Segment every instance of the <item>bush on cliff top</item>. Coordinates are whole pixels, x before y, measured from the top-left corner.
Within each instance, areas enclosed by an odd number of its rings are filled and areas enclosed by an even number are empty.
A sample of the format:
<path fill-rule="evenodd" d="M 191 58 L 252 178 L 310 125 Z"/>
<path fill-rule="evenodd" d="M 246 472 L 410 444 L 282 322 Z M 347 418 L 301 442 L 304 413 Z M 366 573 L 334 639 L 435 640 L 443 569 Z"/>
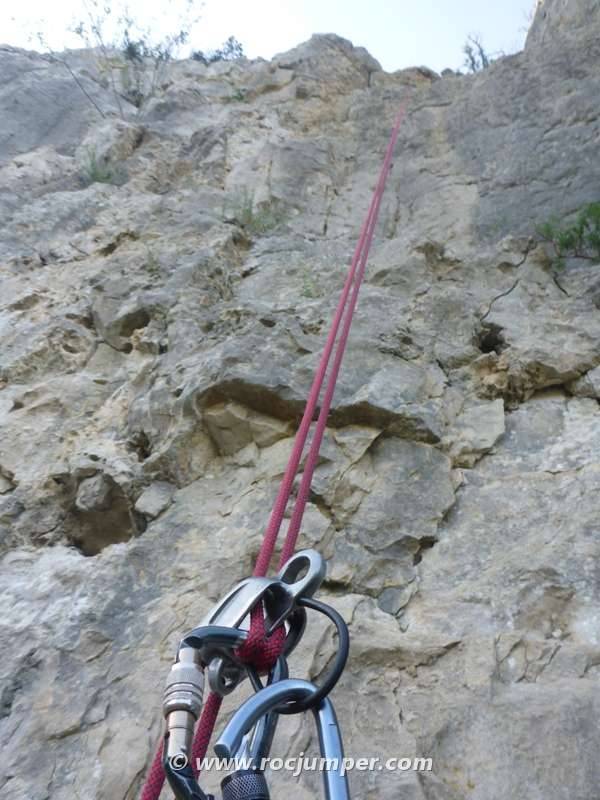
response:
<path fill-rule="evenodd" d="M 203 52 L 199 50 L 192 53 L 192 59 L 200 62 L 206 65 L 220 61 L 230 61 L 242 58 L 244 57 L 243 45 L 233 36 L 230 36 L 222 46 L 222 47 L 215 50 Z"/>

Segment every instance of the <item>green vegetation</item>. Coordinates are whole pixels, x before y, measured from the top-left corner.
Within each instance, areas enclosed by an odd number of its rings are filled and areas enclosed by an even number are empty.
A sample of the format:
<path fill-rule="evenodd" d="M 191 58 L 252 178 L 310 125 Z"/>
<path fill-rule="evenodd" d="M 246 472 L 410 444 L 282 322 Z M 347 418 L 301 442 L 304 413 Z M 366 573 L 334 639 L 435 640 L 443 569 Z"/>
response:
<path fill-rule="evenodd" d="M 245 102 L 247 95 L 246 90 L 240 88 L 235 91 L 227 100 L 229 102 Z"/>
<path fill-rule="evenodd" d="M 313 299 L 323 296 L 307 267 L 302 276 L 302 296 L 308 298 Z"/>
<path fill-rule="evenodd" d="M 490 66 L 494 58 L 487 53 L 481 40 L 478 36 L 470 35 L 463 47 L 463 52 L 465 59 L 463 66 L 471 73 L 477 73 Z"/>
<path fill-rule="evenodd" d="M 284 222 L 286 215 L 280 202 L 274 199 L 266 203 L 256 204 L 253 195 L 246 189 L 238 199 L 233 203 L 232 212 L 238 224 L 251 236 L 263 235 L 277 228 Z"/>
<path fill-rule="evenodd" d="M 194 13 L 195 0 L 179 0 L 180 12 L 174 11 L 174 31 L 166 34 L 161 31 L 159 38 L 151 29 L 142 28 L 129 12 L 127 5 L 120 2 L 106 4 L 98 0 L 86 0 L 83 5 L 84 17 L 72 30 L 87 48 L 95 48 L 98 53 L 97 66 L 100 73 L 105 76 L 112 89 L 120 114 L 124 115 L 121 99 L 125 99 L 139 109 L 154 94 L 163 74 L 165 65 L 180 52 L 181 47 L 188 41 L 191 30 L 198 20 Z"/>
<path fill-rule="evenodd" d="M 154 278 L 158 278 L 161 273 L 161 265 L 159 260 L 154 251 L 150 246 L 146 245 L 146 257 L 144 266 L 147 272 Z"/>
<path fill-rule="evenodd" d="M 170 7 L 168 26 L 171 31 L 162 26 L 144 27 L 131 14 L 125 0 L 120 0 L 107 4 L 102 0 L 84 0 L 82 7 L 82 18 L 70 29 L 93 54 L 95 63 L 103 83 L 111 88 L 120 115 L 123 119 L 127 110 L 122 101 L 126 100 L 140 110 L 153 97 L 164 78 L 166 65 L 175 58 L 180 58 L 199 19 L 197 11 L 201 5 L 200 0 L 167 0 Z M 220 48 L 206 52 L 196 51 L 189 56 L 206 64 L 222 60 L 232 60 L 243 57 L 243 45 L 234 37 L 230 37 Z M 62 63 L 101 116 L 105 117 L 108 110 L 100 108 L 66 60 L 66 55 L 58 55 L 48 46 L 44 33 L 39 31 L 37 38 L 42 49 L 50 60 Z"/>
<path fill-rule="evenodd" d="M 117 185 L 125 182 L 126 177 L 122 170 L 116 169 L 105 163 L 98 160 L 95 149 L 96 148 L 90 147 L 87 152 L 87 159 L 82 168 L 82 176 L 87 184 L 102 183 Z"/>
<path fill-rule="evenodd" d="M 166 25 L 156 23 L 149 27 L 144 26 L 131 14 L 126 0 L 116 0 L 108 4 L 102 0 L 84 0 L 81 6 L 81 17 L 69 30 L 79 38 L 83 47 L 91 51 L 101 84 L 111 89 L 119 115 L 124 119 L 129 110 L 123 101 L 131 104 L 141 111 L 164 81 L 167 64 L 174 59 L 187 56 L 206 64 L 222 61 L 230 61 L 244 57 L 243 45 L 232 35 L 220 48 L 204 52 L 198 51 L 185 53 L 185 49 L 200 18 L 201 0 L 167 0 L 169 10 Z M 79 88 L 102 118 L 110 114 L 113 109 L 101 107 L 68 61 L 68 53 L 58 54 L 50 47 L 43 29 L 33 35 L 48 60 L 63 65 Z M 246 97 L 242 89 L 232 94 L 231 101 L 243 101 Z"/>
<path fill-rule="evenodd" d="M 234 37 L 230 36 L 220 49 L 209 51 L 196 51 L 192 53 L 192 58 L 206 65 L 221 61 L 230 61 L 242 58 L 244 57 L 243 45 Z"/>
<path fill-rule="evenodd" d="M 551 245 L 554 257 L 553 263 L 556 268 L 564 268 L 565 260 L 569 258 L 588 260 L 600 264 L 600 202 L 593 202 L 581 208 L 571 222 L 555 217 L 551 218 L 537 228 L 537 234 L 541 240 Z"/>

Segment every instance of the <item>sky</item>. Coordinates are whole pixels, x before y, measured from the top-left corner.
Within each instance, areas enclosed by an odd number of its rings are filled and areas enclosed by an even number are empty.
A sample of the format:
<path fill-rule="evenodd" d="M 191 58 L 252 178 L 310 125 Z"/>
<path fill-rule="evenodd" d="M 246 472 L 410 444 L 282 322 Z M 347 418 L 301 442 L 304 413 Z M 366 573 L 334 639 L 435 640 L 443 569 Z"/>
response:
<path fill-rule="evenodd" d="M 215 49 L 233 34 L 242 44 L 247 56 L 269 58 L 306 40 L 314 33 L 334 32 L 365 48 L 389 71 L 412 66 L 427 66 L 439 72 L 445 68 L 460 69 L 464 60 L 462 49 L 468 35 L 478 35 L 489 53 L 512 53 L 522 48 L 529 19 L 535 0 L 503 0 L 496 2 L 481 0 L 203 0 L 195 0 L 197 20 L 192 29 L 190 40 L 193 49 Z M 78 21 L 86 19 L 86 10 L 95 2 L 112 7 L 114 19 L 127 3 L 130 14 L 143 26 L 164 35 L 175 30 L 187 0 L 52 0 L 19 0 L 19 3 L 3 3 L 0 12 L 0 42 L 39 50 L 36 34 L 39 30 L 52 48 L 77 47 L 82 44 L 70 30 Z"/>

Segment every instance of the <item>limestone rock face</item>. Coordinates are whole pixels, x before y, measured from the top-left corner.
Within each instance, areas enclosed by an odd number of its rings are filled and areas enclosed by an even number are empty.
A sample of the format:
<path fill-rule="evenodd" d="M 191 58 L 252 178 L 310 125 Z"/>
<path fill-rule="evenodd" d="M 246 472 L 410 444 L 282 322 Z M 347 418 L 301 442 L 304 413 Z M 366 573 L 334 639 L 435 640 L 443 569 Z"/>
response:
<path fill-rule="evenodd" d="M 520 795 L 547 800 L 589 800 L 598 794 L 600 622 L 598 493 L 600 488 L 600 265 L 570 261 L 559 274 L 535 234 L 537 225 L 599 198 L 600 6 L 590 0 L 546 0 L 539 9 L 525 50 L 469 77 L 413 69 L 387 74 L 369 54 L 335 35 L 321 35 L 271 60 L 166 65 L 137 109 L 131 102 L 131 64 L 84 50 L 48 57 L 0 47 L 0 646 L 0 799 L 135 799 L 162 728 L 161 689 L 180 637 L 253 565 L 399 105 L 406 102 L 406 115 L 303 526 L 301 546 L 317 547 L 329 561 L 323 596 L 345 616 L 353 638 L 348 668 L 334 694 L 349 757 L 432 758 L 432 771 L 356 771 L 349 774 L 353 796 L 383 800 L 509 800 Z M 312 620 L 291 666 L 294 675 L 318 680 L 334 650 L 327 627 Z M 314 754 L 318 746 L 310 719 L 286 718 L 272 750 L 277 755 Z M 272 791 L 308 800 L 321 796 L 320 775 L 307 772 L 298 777 L 272 773 Z M 217 791 L 220 775 L 207 775 L 204 787 Z M 243 691 L 226 700 L 225 715 L 238 703 Z"/>
<path fill-rule="evenodd" d="M 594 30 L 594 16 L 597 12 L 597 3 L 593 0 L 538 0 L 537 11 L 528 38 L 528 45 L 539 45 L 550 44 L 551 40 L 560 37 L 573 36 L 587 38 L 595 38 L 596 34 Z"/>

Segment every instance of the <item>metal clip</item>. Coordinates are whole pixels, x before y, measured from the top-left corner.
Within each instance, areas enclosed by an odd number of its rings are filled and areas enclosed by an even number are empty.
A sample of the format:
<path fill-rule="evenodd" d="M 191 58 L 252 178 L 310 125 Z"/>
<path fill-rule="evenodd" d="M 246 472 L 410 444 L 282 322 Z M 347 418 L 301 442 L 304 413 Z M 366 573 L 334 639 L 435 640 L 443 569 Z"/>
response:
<path fill-rule="evenodd" d="M 267 616 L 265 628 L 267 635 L 271 635 L 276 628 L 294 611 L 300 599 L 312 597 L 320 587 L 326 575 L 326 565 L 321 555 L 315 550 L 307 549 L 297 553 L 289 559 L 278 574 L 278 584 L 271 591 L 265 601 Z"/>
<path fill-rule="evenodd" d="M 188 764 L 181 768 L 177 767 L 174 760 L 165 756 L 163 760 L 163 765 L 167 780 L 176 800 L 215 800 L 214 795 L 206 795 L 199 786 L 194 776 L 191 766 Z"/>
<path fill-rule="evenodd" d="M 265 610 L 265 630 L 267 635 L 271 635 L 277 627 L 287 622 L 288 626 L 284 654 L 288 655 L 300 640 L 306 623 L 306 611 L 299 605 L 303 599 L 310 598 L 320 586 L 326 574 L 326 565 L 320 554 L 313 550 L 301 551 L 290 558 L 275 578 L 249 577 L 237 584 L 205 617 L 199 627 L 195 629 L 183 640 L 182 644 L 199 649 L 202 662 L 208 666 L 207 675 L 211 690 L 221 695 L 229 694 L 239 683 L 245 675 L 245 668 L 235 656 L 234 651 L 248 634 L 239 627 L 261 601 Z M 228 629 L 231 633 L 229 642 L 225 633 Z M 242 637 L 241 641 L 235 639 L 236 633 Z"/>
<path fill-rule="evenodd" d="M 235 762 L 240 763 L 248 763 L 254 770 L 259 769 L 263 760 L 269 754 L 279 718 L 278 712 L 271 712 L 262 716 L 253 728 L 251 732 L 245 735 L 235 756 Z M 282 655 L 269 675 L 268 686 L 289 678 L 289 672 L 286 659 Z M 259 681 L 257 675 L 254 679 L 250 673 L 255 690 L 259 691 L 263 688 Z"/>
<path fill-rule="evenodd" d="M 286 620 L 296 607 L 299 597 L 312 597 L 323 581 L 326 573 L 326 565 L 320 554 L 314 550 L 303 550 L 291 557 L 275 578 L 250 577 L 241 581 L 220 601 L 213 608 L 203 620 L 201 626 L 215 625 L 233 628 L 237 628 L 261 600 L 264 604 L 266 615 L 265 627 L 268 636 Z"/>
<path fill-rule="evenodd" d="M 216 755 L 221 758 L 231 758 L 240 749 L 245 735 L 267 714 L 275 712 L 283 705 L 292 702 L 308 703 L 318 690 L 313 684 L 301 680 L 287 679 L 269 685 L 245 701 L 234 714 L 226 726 L 214 748 Z M 319 738 L 321 755 L 327 767 L 323 772 L 324 790 L 326 800 L 350 800 L 348 783 L 343 769 L 343 743 L 333 705 L 326 696 L 313 710 Z M 238 793 L 239 800 L 245 800 L 244 795 Z M 226 785 L 223 781 L 224 798 Z M 225 780 L 231 782 L 232 776 Z"/>
<path fill-rule="evenodd" d="M 207 678 L 211 690 L 223 696 L 234 690 L 242 678 L 246 668 L 235 656 L 235 650 L 247 639 L 247 631 L 219 626 L 211 625 L 195 629 L 182 640 L 180 648 L 192 648 L 197 651 L 201 663 L 208 666 Z"/>
<path fill-rule="evenodd" d="M 190 758 L 194 727 L 202 709 L 204 678 L 197 652 L 187 647 L 179 650 L 177 660 L 173 665 L 166 681 L 163 704 L 163 713 L 166 719 L 167 738 L 166 755 L 170 758 Z"/>
<path fill-rule="evenodd" d="M 229 591 L 211 610 L 202 620 L 199 627 L 211 626 L 215 625 L 221 627 L 238 628 L 256 605 L 260 603 L 268 589 L 275 583 L 277 579 L 262 577 L 250 577 L 242 580 Z"/>
<path fill-rule="evenodd" d="M 186 646 L 181 646 L 166 682 L 163 705 L 163 712 L 166 719 L 166 730 L 163 751 L 163 763 L 165 774 L 177 800 L 214 800 L 213 796 L 205 795 L 196 783 L 190 763 L 192 752 L 192 743 L 194 728 L 201 711 L 203 698 L 204 678 L 198 651 Z"/>

